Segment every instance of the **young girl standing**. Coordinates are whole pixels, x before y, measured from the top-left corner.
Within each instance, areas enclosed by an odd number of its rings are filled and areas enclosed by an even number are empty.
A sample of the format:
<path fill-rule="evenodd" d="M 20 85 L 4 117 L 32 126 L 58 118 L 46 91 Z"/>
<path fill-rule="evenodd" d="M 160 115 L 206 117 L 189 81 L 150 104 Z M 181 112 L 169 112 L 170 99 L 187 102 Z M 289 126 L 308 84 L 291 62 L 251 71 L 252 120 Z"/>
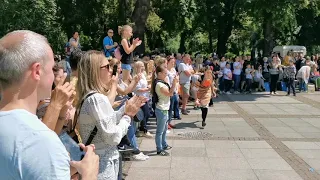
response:
<path fill-rule="evenodd" d="M 123 77 L 122 77 L 124 82 L 128 84 L 129 84 L 130 74 L 132 67 L 131 69 L 131 65 L 133 62 L 133 52 L 137 46 L 139 46 L 142 42 L 139 38 L 133 39 L 132 44 L 130 43 L 129 39 L 133 36 L 132 29 L 129 25 L 126 25 L 122 27 L 119 27 L 119 29 L 121 37 L 121 43 L 119 46 L 121 55 L 122 55 L 120 60 L 122 64 L 121 65 L 122 73 Z"/>
<path fill-rule="evenodd" d="M 155 99 L 155 106 L 156 104 L 155 112 L 157 120 L 157 125 L 155 141 L 156 142 L 157 154 L 163 156 L 167 156 L 170 154 L 164 150 L 166 150 L 172 148 L 167 144 L 166 139 L 166 133 L 168 125 L 168 118 L 169 120 L 168 112 L 170 108 L 170 97 L 173 96 L 174 90 L 175 90 L 178 79 L 177 77 L 174 78 L 172 83 L 172 87 L 170 89 L 170 85 L 165 81 L 168 75 L 168 69 L 161 66 L 157 66 L 156 69 L 157 78 L 153 91 L 153 95 Z"/>
<path fill-rule="evenodd" d="M 197 83 L 197 84 L 199 88 L 196 103 L 201 107 L 202 117 L 202 127 L 205 127 L 206 125 L 206 119 L 208 111 L 208 108 L 210 100 L 212 97 L 216 97 L 216 89 L 214 85 L 214 77 L 213 77 L 211 68 L 208 66 L 206 66 L 206 67 L 202 69 L 202 71 L 204 74 L 200 77 L 198 82 Z"/>

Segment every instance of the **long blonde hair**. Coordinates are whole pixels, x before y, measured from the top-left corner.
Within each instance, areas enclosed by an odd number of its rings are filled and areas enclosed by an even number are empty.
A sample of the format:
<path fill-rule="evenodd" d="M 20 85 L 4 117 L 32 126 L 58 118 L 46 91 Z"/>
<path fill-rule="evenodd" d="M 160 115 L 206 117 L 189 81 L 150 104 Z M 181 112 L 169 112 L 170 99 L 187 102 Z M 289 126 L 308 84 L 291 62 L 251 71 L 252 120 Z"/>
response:
<path fill-rule="evenodd" d="M 133 28 L 129 25 L 125 25 L 123 26 L 118 26 L 118 32 L 121 37 L 124 38 L 123 36 L 123 32 L 128 29 L 132 29 Z"/>
<path fill-rule="evenodd" d="M 138 70 L 138 69 L 142 68 L 139 66 L 144 66 L 144 63 L 142 61 L 138 61 L 134 63 L 133 72 L 133 76 L 139 73 Z"/>
<path fill-rule="evenodd" d="M 81 103 L 81 99 L 84 98 L 85 95 L 91 91 L 96 91 L 99 93 L 106 94 L 108 90 L 108 86 L 102 81 L 100 76 L 101 66 L 102 64 L 106 59 L 105 55 L 101 52 L 100 51 L 90 50 L 92 51 L 87 51 L 81 58 L 81 59 L 78 64 L 78 83 L 77 81 L 78 97 L 79 101 L 77 107 Z"/>

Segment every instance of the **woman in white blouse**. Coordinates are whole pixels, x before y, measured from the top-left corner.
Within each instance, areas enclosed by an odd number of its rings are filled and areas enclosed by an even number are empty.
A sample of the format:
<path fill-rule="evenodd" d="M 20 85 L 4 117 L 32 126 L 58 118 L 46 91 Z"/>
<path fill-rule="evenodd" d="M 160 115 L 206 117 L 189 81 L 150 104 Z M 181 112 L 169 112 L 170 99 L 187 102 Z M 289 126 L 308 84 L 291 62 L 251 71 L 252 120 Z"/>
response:
<path fill-rule="evenodd" d="M 87 142 L 93 129 L 97 128 L 97 132 L 92 141 L 96 148 L 96 152 L 100 158 L 100 162 L 98 178 L 100 180 L 116 180 L 118 176 L 119 166 L 119 153 L 117 149 L 117 146 L 120 142 L 122 138 L 127 132 L 127 130 L 130 125 L 131 119 L 139 110 L 140 106 L 144 105 L 145 101 L 144 97 L 137 97 L 135 96 L 126 102 L 126 105 L 121 108 L 117 111 L 114 111 L 112 107 L 117 87 L 118 76 L 112 76 L 112 68 L 110 68 L 109 63 L 104 54 L 98 51 L 88 51 L 82 57 L 78 65 L 78 71 L 79 73 L 77 86 L 79 91 L 79 102 L 78 107 L 80 111 L 78 119 L 78 123 L 80 127 L 79 131 L 82 138 L 83 142 Z M 87 97 L 87 95 L 93 92 L 95 93 Z M 80 107 L 82 100 L 84 101 L 81 107 Z"/>
<path fill-rule="evenodd" d="M 142 96 L 146 98 L 147 100 L 147 102 L 150 98 L 150 93 L 151 85 L 148 85 L 148 82 L 146 76 L 145 66 L 143 62 L 141 61 L 137 61 L 134 65 L 133 71 L 133 75 L 135 76 L 139 74 L 141 74 L 141 77 L 135 89 L 134 90 L 134 94 L 138 96 Z M 146 103 L 145 105 L 141 107 L 142 112 L 143 110 L 144 117 L 140 125 L 140 131 L 144 133 L 145 137 L 149 138 L 153 138 L 153 137 L 152 133 L 151 135 L 147 128 L 147 123 L 149 120 L 150 113 L 149 109 L 149 105 Z"/>

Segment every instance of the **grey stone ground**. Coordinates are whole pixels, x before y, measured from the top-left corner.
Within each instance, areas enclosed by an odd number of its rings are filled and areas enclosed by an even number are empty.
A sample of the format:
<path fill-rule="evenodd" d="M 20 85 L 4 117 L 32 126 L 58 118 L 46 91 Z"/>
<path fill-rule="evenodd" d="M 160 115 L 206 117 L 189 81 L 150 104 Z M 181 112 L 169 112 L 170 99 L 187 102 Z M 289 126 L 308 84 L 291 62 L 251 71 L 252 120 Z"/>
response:
<path fill-rule="evenodd" d="M 217 98 L 214 107 L 210 108 L 205 129 L 200 129 L 201 123 L 201 111 L 192 110 L 189 116 L 183 116 L 183 120 L 174 120 L 177 127 L 168 134 L 168 142 L 173 148 L 168 152 L 172 154 L 168 157 L 156 156 L 154 139 L 141 139 L 140 149 L 150 156 L 149 161 L 139 162 L 129 162 L 125 164 L 128 175 L 125 180 L 243 180 L 281 180 L 320 179 L 320 94 L 300 94 L 296 97 L 288 97 L 283 94 L 272 96 L 262 93 L 249 95 L 225 95 Z M 155 132 L 155 121 L 150 127 L 151 134 Z"/>

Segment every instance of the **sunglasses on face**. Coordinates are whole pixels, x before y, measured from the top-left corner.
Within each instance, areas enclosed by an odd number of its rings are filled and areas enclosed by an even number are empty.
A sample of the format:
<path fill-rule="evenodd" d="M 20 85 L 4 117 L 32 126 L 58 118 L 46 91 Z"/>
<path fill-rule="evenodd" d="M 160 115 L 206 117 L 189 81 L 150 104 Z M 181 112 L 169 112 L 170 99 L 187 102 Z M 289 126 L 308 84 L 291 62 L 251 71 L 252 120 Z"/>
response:
<path fill-rule="evenodd" d="M 115 32 L 109 32 L 107 33 L 113 34 Z"/>
<path fill-rule="evenodd" d="M 107 65 L 99 67 L 102 69 L 110 69 L 110 65 L 109 64 Z"/>

